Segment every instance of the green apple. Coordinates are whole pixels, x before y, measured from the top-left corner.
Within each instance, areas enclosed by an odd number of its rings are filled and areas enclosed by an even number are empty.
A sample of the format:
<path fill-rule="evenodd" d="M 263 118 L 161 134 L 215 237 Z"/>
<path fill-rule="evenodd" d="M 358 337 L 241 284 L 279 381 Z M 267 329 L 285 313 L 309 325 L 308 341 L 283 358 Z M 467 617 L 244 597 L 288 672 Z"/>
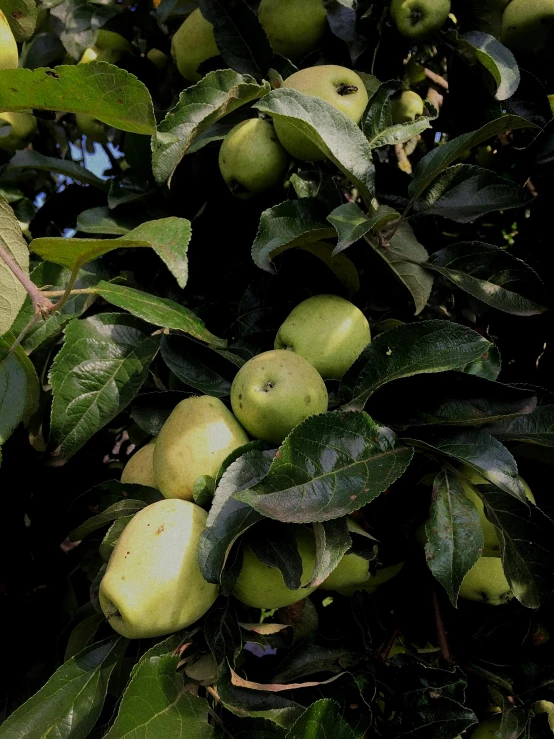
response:
<path fill-rule="evenodd" d="M 391 17 L 394 24 L 402 35 L 415 42 L 426 40 L 435 34 L 443 25 L 447 19 L 450 12 L 450 0 L 392 0 L 391 9 Z"/>
<path fill-rule="evenodd" d="M 139 511 L 126 526 L 115 545 L 99 589 L 100 607 L 114 630 L 128 638 L 148 638 L 168 634 L 189 626 L 203 616 L 217 598 L 218 586 L 204 581 L 198 563 L 198 548 L 200 536 L 206 525 L 207 513 L 191 502 L 179 500 L 163 500 L 152 504 Z"/>
<path fill-rule="evenodd" d="M 157 487 L 166 498 L 192 499 L 194 482 L 199 477 L 203 475 L 215 476 L 221 464 L 232 451 L 248 442 L 248 436 L 232 414 L 218 398 L 205 395 L 185 399 L 176 406 L 162 427 L 155 444 L 153 462 Z"/>
<path fill-rule="evenodd" d="M 76 113 L 75 118 L 76 124 L 80 132 L 92 141 L 100 143 L 106 143 L 108 142 L 104 125 L 100 120 L 91 115 L 83 113 Z"/>
<path fill-rule="evenodd" d="M 369 579 L 356 584 L 335 589 L 339 594 L 348 597 L 353 596 L 356 591 L 363 590 L 371 594 L 377 591 L 378 587 L 398 575 L 404 565 L 403 560 L 393 565 L 379 569 L 374 576 L 370 573 Z"/>
<path fill-rule="evenodd" d="M 415 92 L 411 90 L 406 90 L 401 93 L 400 97 L 392 101 L 392 113 L 393 123 L 398 124 L 413 121 L 418 117 L 423 115 L 424 109 L 424 104 L 422 98 Z"/>
<path fill-rule="evenodd" d="M 469 571 L 464 578 L 460 587 L 459 596 L 464 599 L 484 602 L 490 605 L 500 605 L 505 603 L 514 596 L 504 573 L 501 558 L 494 556 L 482 556 Z"/>
<path fill-rule="evenodd" d="M 470 739 L 497 739 L 500 735 L 499 731 L 500 729 L 502 718 L 501 714 L 498 714 L 479 723 L 470 735 Z"/>
<path fill-rule="evenodd" d="M 345 67 L 334 65 L 321 65 L 303 69 L 293 74 L 284 81 L 283 87 L 296 90 L 306 95 L 319 98 L 329 103 L 357 124 L 360 120 L 368 102 L 368 95 L 362 79 L 353 71 Z M 324 153 L 303 134 L 296 129 L 292 124 L 283 119 L 274 118 L 275 129 L 280 141 L 287 151 L 295 158 L 307 161 L 314 161 L 326 159 Z"/>
<path fill-rule="evenodd" d="M 18 67 L 18 47 L 7 19 L 1 9 L 0 12 L 0 69 L 10 69 Z"/>
<path fill-rule="evenodd" d="M 280 444 L 293 428 L 310 416 L 326 412 L 328 405 L 328 397 L 325 385 L 320 375 L 309 362 L 298 354 L 282 350 L 274 350 L 265 352 L 252 358 L 241 367 L 234 379 L 231 390 L 231 403 L 233 411 L 240 422 L 253 437 L 274 443 Z"/>
<path fill-rule="evenodd" d="M 132 51 L 132 45 L 128 40 L 119 33 L 102 28 L 97 31 L 96 39 L 94 44 L 98 49 L 119 51 L 128 53 Z"/>
<path fill-rule="evenodd" d="M 0 149 L 9 151 L 13 151 L 25 148 L 30 142 L 37 130 L 37 125 L 35 117 L 31 113 L 25 112 L 4 112 L 0 114 Z M 7 135 L 2 135 L 2 128 L 6 126 L 11 126 L 11 129 Z"/>
<path fill-rule="evenodd" d="M 162 70 L 166 67 L 168 61 L 168 57 L 165 53 L 160 50 L 156 48 L 152 48 L 147 52 L 146 56 L 149 61 L 156 66 L 157 69 Z"/>
<path fill-rule="evenodd" d="M 285 176 L 289 162 L 288 154 L 281 145 L 271 124 L 259 118 L 252 118 L 238 124 L 228 133 L 223 141 L 219 155 L 219 166 L 222 177 L 233 194 L 241 198 L 246 199 L 280 184 Z"/>
<path fill-rule="evenodd" d="M 122 473 L 121 478 L 122 483 L 138 484 L 158 489 L 157 486 L 154 473 L 153 458 L 156 439 L 152 439 L 149 443 L 134 453 L 125 466 Z"/>
<path fill-rule="evenodd" d="M 358 586 L 369 580 L 370 577 L 368 560 L 354 553 L 346 553 L 337 566 L 319 587 L 323 590 L 338 590 Z"/>
<path fill-rule="evenodd" d="M 275 349 L 284 349 L 295 352 L 311 363 L 324 379 L 340 379 L 371 340 L 370 328 L 367 320 L 361 311 L 349 301 L 339 296 L 325 294 L 310 297 L 295 307 L 278 330 L 274 345 Z"/>
<path fill-rule="evenodd" d="M 104 61 L 111 64 L 116 64 L 120 61 L 122 54 L 121 50 L 104 49 L 100 49 L 94 46 L 85 49 L 78 63 L 80 64 L 87 63 L 94 61 Z"/>
<path fill-rule="evenodd" d="M 219 55 L 219 51 L 216 44 L 212 24 L 205 20 L 199 9 L 195 9 L 185 20 L 173 37 L 171 47 L 172 55 L 180 73 L 185 79 L 195 82 L 201 79 L 201 75 L 197 71 L 198 66 L 207 59 Z"/>
<path fill-rule="evenodd" d="M 536 56 L 539 60 L 549 61 L 552 57 L 552 45 L 554 41 L 554 0 L 512 0 L 505 8 L 502 19 L 501 42 L 517 55 Z"/>
<path fill-rule="evenodd" d="M 274 51 L 290 59 L 298 59 L 315 49 L 325 30 L 326 24 L 326 11 L 322 0 L 261 0 L 258 11 L 258 17 L 269 39 Z"/>
<path fill-rule="evenodd" d="M 251 548 L 245 545 L 243 549 L 243 557 L 242 566 L 233 591 L 233 595 L 244 604 L 256 608 L 264 608 L 269 609 L 285 607 L 304 599 L 317 588 L 313 587 L 307 588 L 303 587 L 310 581 L 315 564 L 315 540 L 312 532 L 301 526 L 293 526 L 299 553 L 302 560 L 301 588 L 291 590 L 286 586 L 281 573 L 279 569 L 270 567 L 258 560 Z"/>

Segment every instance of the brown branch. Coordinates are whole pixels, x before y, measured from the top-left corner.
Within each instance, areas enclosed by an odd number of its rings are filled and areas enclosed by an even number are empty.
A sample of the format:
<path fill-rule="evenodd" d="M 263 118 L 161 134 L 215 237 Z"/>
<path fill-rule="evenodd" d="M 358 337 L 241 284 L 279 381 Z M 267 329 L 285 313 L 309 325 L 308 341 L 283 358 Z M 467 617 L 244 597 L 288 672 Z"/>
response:
<path fill-rule="evenodd" d="M 409 174 L 413 173 L 412 172 L 412 166 L 404 148 L 404 145 L 399 143 L 400 144 L 395 144 L 395 153 L 397 158 L 398 164 L 399 169 Z"/>
<path fill-rule="evenodd" d="M 22 285 L 30 296 L 35 313 L 43 317 L 47 316 L 55 307 L 53 303 L 49 300 L 23 271 L 5 247 L 5 242 L 0 237 L 0 257 L 6 264 L 10 270 Z"/>
<path fill-rule="evenodd" d="M 449 646 L 445 628 L 443 621 L 436 589 L 433 586 L 432 593 L 432 598 L 434 615 L 438 641 L 440 646 L 442 659 L 446 664 L 451 665 L 453 661 Z"/>
<path fill-rule="evenodd" d="M 388 658 L 391 650 L 397 638 L 400 633 L 400 630 L 397 626 L 394 630 L 390 638 L 382 652 L 379 655 L 379 657 L 384 663 Z"/>
<path fill-rule="evenodd" d="M 433 85 L 439 87 L 444 90 L 448 90 L 449 86 L 448 81 L 438 74 L 427 68 L 425 68 L 424 71 L 425 75 Z"/>

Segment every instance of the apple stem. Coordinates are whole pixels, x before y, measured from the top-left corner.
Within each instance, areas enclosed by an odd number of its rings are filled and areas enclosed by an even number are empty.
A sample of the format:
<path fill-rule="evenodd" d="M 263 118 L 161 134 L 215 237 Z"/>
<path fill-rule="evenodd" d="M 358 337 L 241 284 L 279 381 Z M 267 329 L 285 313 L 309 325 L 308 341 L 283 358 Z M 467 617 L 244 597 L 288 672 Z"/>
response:
<path fill-rule="evenodd" d="M 401 632 L 397 626 L 394 630 L 385 647 L 379 656 L 384 663 L 388 658 L 391 650 L 397 638 Z"/>
<path fill-rule="evenodd" d="M 342 83 L 336 88 L 338 94 L 342 96 L 346 96 L 347 95 L 356 93 L 358 90 L 358 86 Z"/>
<path fill-rule="evenodd" d="M 35 314 L 40 317 L 45 317 L 53 310 L 55 306 L 48 298 L 44 296 L 40 290 L 25 273 L 20 267 L 10 253 L 4 240 L 0 238 L 0 257 L 23 286 L 29 295 L 31 299 Z"/>

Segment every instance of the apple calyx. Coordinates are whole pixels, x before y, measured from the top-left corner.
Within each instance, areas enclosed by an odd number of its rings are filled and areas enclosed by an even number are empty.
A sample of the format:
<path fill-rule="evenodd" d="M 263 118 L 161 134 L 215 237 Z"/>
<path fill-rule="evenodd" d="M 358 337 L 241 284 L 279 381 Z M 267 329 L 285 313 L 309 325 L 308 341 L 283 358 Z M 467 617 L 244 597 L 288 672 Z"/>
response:
<path fill-rule="evenodd" d="M 344 96 L 356 93 L 358 91 L 358 87 L 356 85 L 341 83 L 336 89 L 338 94 L 341 96 Z"/>
<path fill-rule="evenodd" d="M 413 26 L 415 26 L 419 24 L 423 17 L 423 13 L 419 10 L 415 9 L 410 12 L 410 21 Z"/>

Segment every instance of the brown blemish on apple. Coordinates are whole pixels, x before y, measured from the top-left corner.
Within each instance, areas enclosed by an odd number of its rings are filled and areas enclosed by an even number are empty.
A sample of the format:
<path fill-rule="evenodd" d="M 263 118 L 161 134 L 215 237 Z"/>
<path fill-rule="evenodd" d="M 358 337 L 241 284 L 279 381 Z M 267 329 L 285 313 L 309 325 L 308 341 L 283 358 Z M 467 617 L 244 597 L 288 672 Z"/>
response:
<path fill-rule="evenodd" d="M 356 93 L 358 90 L 358 86 L 344 83 L 341 83 L 336 89 L 338 94 L 341 96 L 344 96 Z"/>
<path fill-rule="evenodd" d="M 163 524 L 157 529 L 156 534 L 157 535 L 161 534 L 165 529 L 165 524 Z"/>

